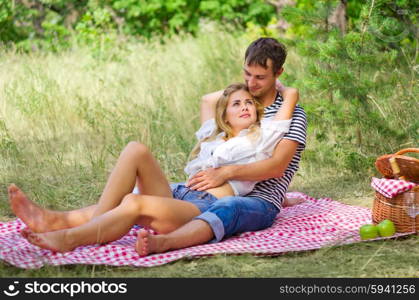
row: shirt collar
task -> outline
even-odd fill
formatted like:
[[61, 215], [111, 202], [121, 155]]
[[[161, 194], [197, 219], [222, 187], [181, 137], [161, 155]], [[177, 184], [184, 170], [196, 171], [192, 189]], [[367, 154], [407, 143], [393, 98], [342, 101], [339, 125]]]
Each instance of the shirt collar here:
[[275, 101], [270, 105], [264, 108], [266, 110], [268, 110], [272, 108], [276, 108], [280, 105], [282, 104], [283, 100], [282, 96], [278, 91], [275, 98]]
[[[223, 132], [219, 133], [216, 137], [217, 142], [218, 141], [221, 140], [225, 141], [224, 140], [223, 138], [225, 137], [225, 132]], [[250, 129], [244, 129], [239, 132], [239, 133], [236, 137], [240, 136], [244, 136], [248, 134], [249, 130]]]

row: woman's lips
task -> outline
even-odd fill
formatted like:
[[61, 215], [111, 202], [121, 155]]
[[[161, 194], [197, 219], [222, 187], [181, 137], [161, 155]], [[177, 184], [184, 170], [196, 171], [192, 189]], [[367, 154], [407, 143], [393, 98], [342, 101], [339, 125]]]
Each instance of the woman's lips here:
[[239, 118], [249, 118], [250, 116], [250, 114], [244, 114], [239, 116], [241, 117]]

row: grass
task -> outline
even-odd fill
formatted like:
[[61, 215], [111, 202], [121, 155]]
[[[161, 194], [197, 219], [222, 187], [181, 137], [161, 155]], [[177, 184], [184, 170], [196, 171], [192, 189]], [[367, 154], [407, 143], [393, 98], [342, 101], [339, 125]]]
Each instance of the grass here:
[[[15, 218], [7, 204], [7, 185], [15, 183], [40, 205], [56, 209], [69, 209], [92, 204], [97, 200], [105, 184], [107, 176], [122, 148], [131, 140], [138, 140], [150, 146], [171, 181], [184, 180], [183, 167], [194, 142], [193, 132], [198, 128], [199, 100], [203, 94], [220, 89], [234, 81], [241, 81], [242, 54], [250, 41], [245, 37], [216, 32], [209, 32], [195, 38], [190, 37], [174, 38], [166, 43], [132, 44], [111, 48], [102, 54], [87, 48], [76, 48], [72, 51], [55, 54], [39, 53], [24, 55], [11, 52], [2, 53], [0, 63], [0, 219], [4, 221]], [[288, 253], [277, 257], [231, 256], [218, 255], [213, 257], [178, 261], [158, 267], [146, 268], [96, 266], [48, 266], [38, 270], [21, 270], [0, 262], [0, 277], [407, 277], [419, 277], [418, 236], [411, 237], [341, 246], [299, 253]], [[348, 204], [371, 207], [373, 196], [369, 183], [371, 173], [362, 174], [345, 166], [327, 152], [331, 150], [316, 139], [318, 124], [310, 124], [307, 148], [302, 160], [301, 167], [290, 188], [317, 197], [329, 197]], [[288, 70], [297, 78], [304, 75], [298, 57], [290, 53]], [[300, 103], [313, 105], [317, 95], [306, 94]], [[395, 105], [390, 101], [394, 95], [390, 95], [384, 110]], [[401, 111], [399, 118], [410, 118]], [[406, 138], [406, 144], [412, 143], [412, 139]]]
[[297, 253], [290, 253], [273, 257], [257, 257], [249, 255], [234, 256], [230, 255], [217, 255], [217, 256], [176, 261], [166, 265], [149, 268], [74, 265], [53, 267], [49, 266], [34, 270], [24, 270], [2, 264], [0, 266], [0, 274], [4, 277], [119, 277], [166, 278], [208, 278], [212, 277], [225, 278], [261, 278], [284, 277], [321, 277], [332, 278], [349, 277], [364, 278], [403, 277], [418, 277], [418, 255], [416, 250], [419, 239], [416, 235], [408, 238], [399, 238], [395, 240], [376, 241], [321, 249], [320, 250]]

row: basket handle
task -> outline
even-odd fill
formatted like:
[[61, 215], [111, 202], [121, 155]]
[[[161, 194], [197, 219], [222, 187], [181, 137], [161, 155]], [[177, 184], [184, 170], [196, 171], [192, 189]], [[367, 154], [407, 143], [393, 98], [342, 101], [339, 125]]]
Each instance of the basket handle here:
[[394, 176], [399, 179], [403, 180], [407, 180], [405, 178], [405, 176], [400, 176], [400, 169], [396, 161], [394, 156], [393, 156], [389, 158], [390, 165]]
[[408, 148], [400, 150], [399, 151], [395, 153], [392, 157], [389, 158], [390, 165], [394, 175], [398, 178], [402, 180], [406, 180], [405, 177], [406, 176], [400, 176], [400, 169], [395, 159], [395, 156], [404, 154], [405, 153], [410, 152], [419, 153], [419, 148]]
[[412, 152], [419, 153], [419, 148], [407, 148], [400, 150], [393, 155], [401, 155], [408, 152]]

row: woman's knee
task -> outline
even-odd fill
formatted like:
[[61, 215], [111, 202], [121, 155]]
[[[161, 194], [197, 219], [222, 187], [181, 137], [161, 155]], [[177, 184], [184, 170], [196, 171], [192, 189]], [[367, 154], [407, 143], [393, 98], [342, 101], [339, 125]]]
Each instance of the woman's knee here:
[[149, 148], [145, 145], [139, 142], [135, 141], [130, 141], [132, 142], [129, 142], [125, 149], [127, 151], [136, 156], [142, 156], [150, 154]]
[[121, 203], [121, 207], [122, 206], [129, 210], [133, 212], [140, 212], [143, 205], [142, 200], [143, 200], [141, 195], [133, 194], [127, 194], [123, 199]]

